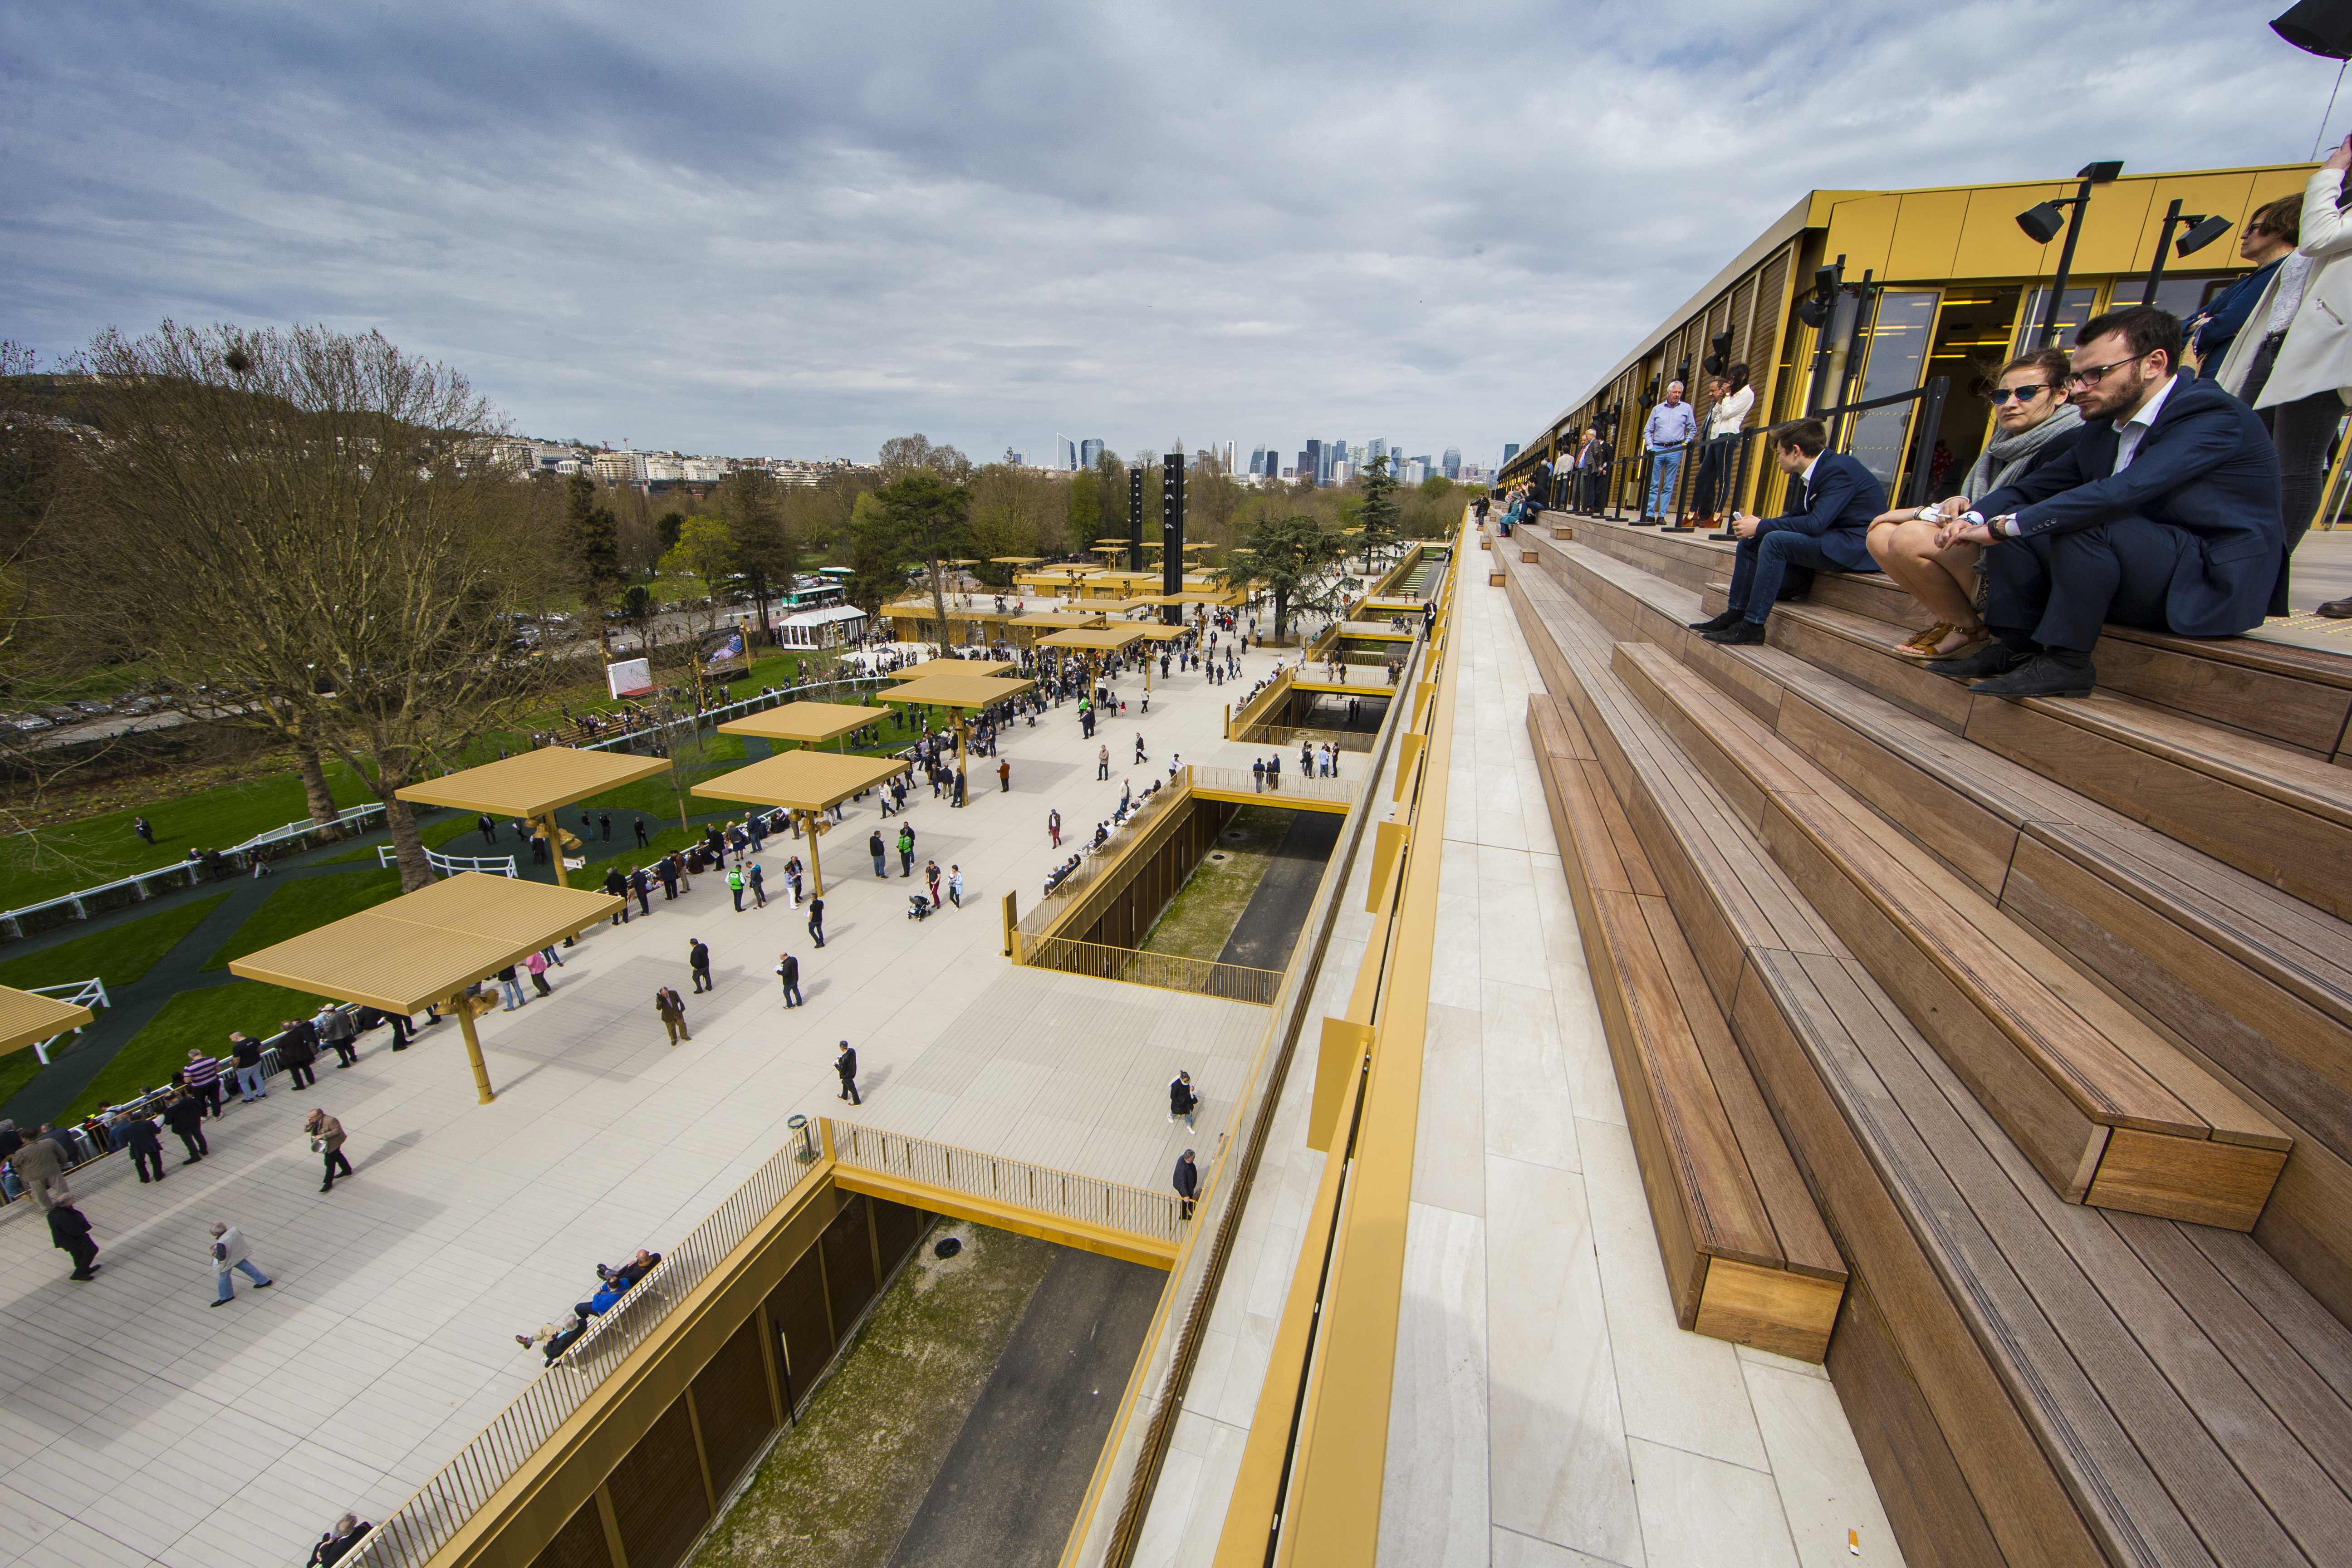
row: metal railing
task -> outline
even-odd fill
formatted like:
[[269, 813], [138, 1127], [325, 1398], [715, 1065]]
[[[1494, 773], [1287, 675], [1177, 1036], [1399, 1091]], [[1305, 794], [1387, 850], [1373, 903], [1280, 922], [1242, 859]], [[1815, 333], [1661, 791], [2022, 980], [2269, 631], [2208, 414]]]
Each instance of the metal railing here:
[[[108, 1007], [110, 1004], [102, 976], [82, 981], [27, 988], [34, 994], [55, 997], [68, 1004], [93, 1008]], [[46, 1066], [49, 1061], [48, 1047], [66, 1034], [79, 1034], [81, 1026], [36, 1043], [33, 1047], [38, 1061]]]
[[1283, 973], [1184, 956], [1089, 942], [1069, 938], [1022, 936], [1018, 961], [1025, 965], [1271, 1006]]
[[1087, 889], [1121, 858], [1118, 852], [1183, 792], [1165, 784], [1158, 790], [1137, 798], [1124, 822], [1112, 829], [1110, 837], [1097, 849], [1089, 847], [1093, 830], [1086, 829], [1066, 840], [1086, 856], [1079, 867], [1039, 900], [1016, 924], [1016, 931], [1033, 936], [1060, 919], [1076, 895]]
[[[1307, 727], [1290, 727], [1261, 724], [1236, 739], [1245, 743], [1276, 746], [1286, 748], [1303, 743], [1335, 744], [1342, 752], [1369, 753], [1376, 748], [1377, 731], [1345, 731]], [[1383, 689], [1380, 695], [1390, 696], [1393, 689]]]
[[1161, 1193], [906, 1136], [859, 1123], [826, 1121], [836, 1166], [904, 1178], [981, 1199], [1005, 1203], [1163, 1242], [1181, 1242], [1186, 1224], [1180, 1201], [1172, 1193]]
[[[516, 857], [450, 857], [428, 847], [425, 851], [429, 866], [445, 876], [462, 871], [482, 872], [514, 879], [520, 877]], [[394, 868], [397, 864], [397, 852], [394, 846], [388, 844], [376, 847], [379, 868]]]
[[774, 1154], [689, 1234], [664, 1254], [661, 1263], [408, 1500], [383, 1520], [348, 1562], [368, 1568], [421, 1568], [600, 1386], [615, 1367], [651, 1334], [754, 1228], [808, 1184], [818, 1170], [797, 1140]]
[[1287, 771], [1279, 776], [1278, 783], [1267, 784], [1262, 789], [1255, 775], [1247, 769], [1188, 764], [1179, 773], [1180, 780], [1196, 791], [1209, 790], [1266, 795], [1270, 804], [1280, 804], [1282, 798], [1352, 803], [1361, 795], [1361, 784], [1345, 779], [1306, 779]]
[[1260, 721], [1264, 714], [1288, 694], [1296, 667], [1283, 666], [1270, 679], [1266, 687], [1245, 700], [1232, 715], [1230, 733], [1238, 737]]

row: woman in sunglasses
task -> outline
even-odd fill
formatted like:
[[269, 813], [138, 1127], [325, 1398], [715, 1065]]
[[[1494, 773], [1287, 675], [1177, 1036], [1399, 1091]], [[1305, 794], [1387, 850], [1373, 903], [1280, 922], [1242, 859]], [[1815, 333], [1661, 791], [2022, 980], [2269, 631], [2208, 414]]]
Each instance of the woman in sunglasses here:
[[[1922, 605], [1932, 623], [1895, 647], [1897, 654], [1922, 660], [1954, 657], [1987, 636], [1975, 605], [1977, 563], [1983, 547], [1966, 543], [1937, 546], [1938, 522], [1921, 519], [1922, 507], [1893, 510], [1873, 520], [1865, 542], [1874, 559]], [[2064, 350], [2050, 348], [2018, 357], [2001, 369], [1988, 396], [1993, 405], [1994, 433], [1968, 475], [1960, 493], [1979, 497], [2019, 479], [2067, 450], [2082, 426], [2081, 416], [2065, 395], [2069, 357]]]

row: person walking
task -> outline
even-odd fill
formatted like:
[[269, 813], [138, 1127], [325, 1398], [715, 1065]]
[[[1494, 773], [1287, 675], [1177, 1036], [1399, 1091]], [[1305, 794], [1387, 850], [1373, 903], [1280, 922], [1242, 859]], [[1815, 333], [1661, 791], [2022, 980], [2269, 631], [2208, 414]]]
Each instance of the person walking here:
[[727, 874], [727, 883], [730, 892], [735, 912], [741, 912], [743, 906], [742, 900], [746, 884], [740, 864], [729, 868]]
[[76, 1281], [86, 1281], [93, 1278], [100, 1266], [96, 1261], [100, 1250], [92, 1239], [90, 1223], [73, 1204], [61, 1202], [47, 1209], [47, 1219], [54, 1247], [68, 1251], [75, 1268], [68, 1278]]
[[931, 903], [935, 909], [940, 905], [940, 870], [935, 860], [927, 860], [925, 877]]
[[874, 868], [875, 876], [877, 879], [886, 878], [886, 847], [880, 832], [877, 828], [870, 835], [868, 847]]
[[967, 775], [963, 769], [958, 768], [952, 774], [951, 805], [959, 808], [966, 805]]
[[535, 952], [525, 959], [523, 966], [532, 986], [541, 997], [551, 996], [551, 986], [545, 974], [551, 962], [544, 952]]
[[625, 924], [630, 917], [627, 901], [628, 892], [626, 879], [618, 867], [609, 867], [602, 884], [604, 894], [620, 900], [619, 907], [613, 913], [608, 923], [614, 926]]
[[283, 1020], [278, 1047], [280, 1062], [287, 1069], [295, 1092], [315, 1085], [316, 1031], [306, 1018]]
[[526, 1005], [527, 1000], [521, 986], [516, 966], [509, 964], [499, 972], [497, 977], [503, 998], [502, 1011], [514, 1011]]
[[609, 812], [600, 813], [599, 822], [600, 827], [600, 841], [610, 842], [612, 832], [612, 817]]
[[1009, 793], [1010, 768], [1009, 761], [1000, 758], [996, 771], [1000, 780], [1001, 793]]
[[351, 1014], [342, 1008], [330, 1005], [322, 1006], [312, 1020], [320, 1038], [338, 1058], [338, 1069], [347, 1068], [353, 1065], [356, 1055], [354, 1043], [357, 1030]]
[[347, 1177], [353, 1174], [352, 1167], [341, 1150], [347, 1137], [340, 1121], [322, 1109], [314, 1108], [306, 1119], [303, 1128], [310, 1138], [312, 1152], [321, 1153], [324, 1163], [324, 1181], [320, 1189], [322, 1193], [331, 1192], [338, 1173]]
[[1148, 754], [1143, 735], [1139, 731], [1135, 736], [1135, 746], [1134, 763], [1139, 764], [1148, 760]]
[[754, 901], [754, 909], [763, 909], [767, 902], [764, 891], [762, 868], [757, 860], [752, 860], [746, 868], [746, 880]]
[[646, 868], [640, 867], [633, 869], [629, 875], [629, 887], [638, 902], [640, 915], [650, 916], [650, 893], [652, 879]]
[[204, 1113], [202, 1104], [183, 1089], [176, 1091], [166, 1100], [163, 1112], [163, 1123], [178, 1136], [186, 1151], [183, 1164], [193, 1164], [208, 1153], [208, 1144], [203, 1130]]
[[122, 1144], [131, 1152], [141, 1184], [164, 1179], [160, 1137], [154, 1121], [144, 1114], [130, 1116], [122, 1125]]
[[1188, 1222], [1192, 1219], [1198, 1188], [1198, 1177], [1194, 1150], [1188, 1148], [1178, 1157], [1172, 1175], [1172, 1185], [1180, 1199], [1181, 1208], [1181, 1218]]
[[478, 815], [478, 830], [487, 846], [495, 847], [495, 826], [491, 818], [486, 813]]
[[715, 990], [715, 984], [711, 981], [709, 953], [707, 945], [698, 937], [689, 940], [689, 964], [693, 993], [698, 994]]
[[963, 882], [959, 866], [951, 863], [949, 873], [947, 884], [949, 900], [951, 905], [960, 909]]
[[789, 1009], [803, 1005], [799, 984], [799, 963], [793, 955], [786, 951], [781, 952], [775, 972], [779, 977], [785, 1007]]
[[1049, 810], [1048, 830], [1051, 847], [1056, 850], [1061, 847], [1062, 820], [1057, 808]]
[[1108, 782], [1110, 771], [1108, 746], [1105, 742], [1098, 750], [1098, 766], [1097, 778], [1098, 782]]
[[222, 1222], [215, 1222], [210, 1228], [211, 1242], [209, 1254], [216, 1277], [216, 1297], [210, 1305], [216, 1307], [235, 1299], [234, 1273], [241, 1272], [253, 1281], [257, 1289], [269, 1288], [274, 1282], [251, 1261], [247, 1244], [238, 1228]]
[[688, 1029], [683, 998], [670, 987], [658, 987], [656, 993], [656, 1008], [667, 1034], [669, 1045], [674, 1047], [682, 1039], [690, 1041], [691, 1037]]
[[824, 927], [824, 902], [821, 896], [810, 899], [807, 927], [815, 947], [822, 949], [825, 944]]
[[[228, 1064], [236, 1070], [237, 1099], [248, 1105], [258, 1100], [268, 1100], [269, 1091], [261, 1079], [261, 1042], [241, 1029], [231, 1031], [228, 1039]], [[191, 1051], [187, 1054], [193, 1058], [197, 1053]]]
[[838, 1098], [856, 1105], [863, 1105], [856, 1085], [857, 1057], [855, 1049], [845, 1038], [839, 1042], [840, 1051], [835, 1065], [841, 1087]]
[[1181, 1070], [1169, 1086], [1170, 1105], [1169, 1121], [1172, 1123], [1179, 1116], [1183, 1119], [1189, 1130], [1192, 1128], [1200, 1101], [1188, 1071]]
[[217, 1061], [193, 1047], [188, 1054], [188, 1063], [183, 1073], [183, 1081], [197, 1099], [209, 1106], [211, 1114], [216, 1117], [220, 1114], [223, 1096], [219, 1081], [219, 1067]]
[[8, 1156], [8, 1163], [22, 1185], [33, 1194], [37, 1206], [45, 1212], [58, 1203], [70, 1202], [72, 1194], [66, 1181], [62, 1152], [55, 1142], [46, 1137], [36, 1136], [26, 1140]]
[[634, 832], [636, 844], [640, 849], [649, 847], [650, 838], [646, 823], [643, 816], [636, 816], [634, 820]]
[[134, 833], [150, 847], [153, 847], [155, 843], [153, 829], [148, 820], [142, 815], [134, 816], [133, 825]]

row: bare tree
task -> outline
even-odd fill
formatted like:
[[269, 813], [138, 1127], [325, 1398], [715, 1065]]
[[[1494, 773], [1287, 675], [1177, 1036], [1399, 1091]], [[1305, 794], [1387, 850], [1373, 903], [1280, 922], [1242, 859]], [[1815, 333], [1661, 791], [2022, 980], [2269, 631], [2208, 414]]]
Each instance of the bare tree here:
[[543, 605], [537, 590], [554, 544], [530, 529], [530, 488], [487, 460], [494, 416], [454, 369], [405, 355], [378, 334], [181, 328], [168, 321], [147, 338], [103, 334], [80, 359], [100, 440], [74, 520], [85, 569], [62, 588], [61, 610], [82, 622], [137, 626], [160, 684], [180, 703], [268, 728], [342, 760], [383, 802], [406, 889], [432, 879], [412, 810], [395, 794], [516, 719], [541, 692], [547, 668], [513, 650], [514, 616]]

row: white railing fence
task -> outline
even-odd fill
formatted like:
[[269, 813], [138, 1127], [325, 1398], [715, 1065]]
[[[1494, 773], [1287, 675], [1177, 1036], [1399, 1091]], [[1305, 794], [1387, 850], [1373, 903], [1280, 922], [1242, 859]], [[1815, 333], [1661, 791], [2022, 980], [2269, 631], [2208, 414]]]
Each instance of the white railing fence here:
[[[55, 997], [68, 1004], [98, 1009], [110, 1005], [102, 977], [94, 977], [89, 980], [27, 988], [35, 994]], [[81, 1029], [77, 1027], [37, 1043], [33, 1047], [39, 1061], [46, 1066], [49, 1061], [48, 1049], [67, 1034], [79, 1034]]]
[[[520, 876], [516, 857], [451, 857], [427, 847], [425, 853], [428, 863], [435, 870], [445, 876], [463, 871], [479, 872], [516, 879]], [[397, 866], [397, 854], [393, 845], [379, 845], [376, 851], [379, 867], [388, 868]]]

